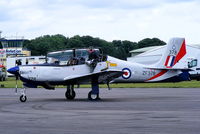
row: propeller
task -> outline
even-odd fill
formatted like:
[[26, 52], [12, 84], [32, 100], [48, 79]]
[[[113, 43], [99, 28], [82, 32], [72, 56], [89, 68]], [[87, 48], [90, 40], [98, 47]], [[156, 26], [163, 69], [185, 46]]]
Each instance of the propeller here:
[[19, 66], [14, 66], [16, 67], [13, 67], [7, 70], [7, 72], [10, 72], [8, 73], [14, 74], [14, 75], [16, 79], [15, 78], [16, 82], [15, 91], [17, 94], [18, 85], [18, 81], [17, 81], [19, 77]]
[[18, 84], [19, 74], [19, 66], [23, 64], [22, 63], [20, 59], [19, 59], [17, 60], [16, 61], [16, 65], [15, 63], [16, 70], [14, 71], [16, 71], [15, 75], [16, 79], [16, 85], [15, 92], [17, 93], [18, 88]]
[[15, 88], [15, 92], [17, 95], [18, 89], [18, 81], [19, 75], [17, 74], [15, 74], [15, 79], [16, 77], [15, 81], [16, 81], [15, 85], [16, 83]]

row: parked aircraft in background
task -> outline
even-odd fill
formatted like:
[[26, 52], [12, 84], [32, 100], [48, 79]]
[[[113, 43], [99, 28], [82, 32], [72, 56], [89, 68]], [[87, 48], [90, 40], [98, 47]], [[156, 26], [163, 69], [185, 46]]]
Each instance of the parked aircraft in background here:
[[[186, 43], [187, 54], [180, 60], [183, 61], [186, 63], [187, 63], [189, 69], [190, 67], [191, 71], [189, 71], [190, 77], [191, 79], [196, 80], [200, 80], [200, 63], [199, 65], [200, 57], [200, 44], [191, 45], [187, 44]], [[159, 61], [162, 56], [163, 52], [164, 51], [165, 51], [167, 45], [163, 45], [165, 46], [157, 46], [152, 49], [149, 50], [141, 53], [137, 55], [137, 50], [134, 51], [136, 51], [135, 56], [131, 57], [128, 58], [128, 61], [136, 63], [138, 63], [146, 65], [154, 64]], [[144, 47], [143, 51], [145, 49]], [[138, 50], [140, 50], [139, 48]]]
[[[161, 59], [158, 63], [149, 66], [131, 62], [125, 61], [109, 56], [104, 56], [97, 50], [95, 50], [99, 53], [99, 57], [95, 65], [89, 64], [95, 60], [88, 60], [88, 54], [84, 57], [80, 57], [76, 56], [76, 52], [81, 50], [71, 50], [72, 58], [67, 61], [69, 62], [65, 65], [60, 65], [59, 62], [53, 64], [45, 63], [47, 64], [29, 65], [18, 66], [8, 69], [8, 72], [16, 75], [16, 77], [20, 77], [20, 80], [23, 81], [24, 88], [22, 90], [22, 94], [20, 97], [20, 101], [25, 102], [27, 98], [25, 92], [26, 87], [35, 88], [38, 86], [42, 86], [47, 89], [55, 89], [56, 85], [67, 85], [67, 90], [65, 94], [66, 98], [71, 100], [75, 98], [76, 94], [74, 90], [74, 85], [87, 84], [91, 83], [92, 89], [88, 94], [88, 99], [93, 100], [99, 99], [99, 84], [103, 83], [107, 83], [109, 86], [109, 83], [123, 83], [146, 82], [176, 82], [181, 81], [190, 80], [188, 72], [188, 66], [184, 62], [180, 62], [183, 56], [184, 57], [186, 53], [185, 38], [172, 38], [167, 45], [167, 47]], [[85, 49], [80, 49], [84, 52], [88, 50]]]

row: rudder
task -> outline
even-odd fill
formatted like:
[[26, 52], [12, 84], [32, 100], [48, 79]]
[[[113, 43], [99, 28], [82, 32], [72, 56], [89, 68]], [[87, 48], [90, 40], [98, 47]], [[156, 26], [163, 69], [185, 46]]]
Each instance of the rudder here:
[[183, 38], [174, 38], [170, 39], [166, 47], [166, 49], [160, 60], [157, 64], [156, 66], [162, 68], [172, 68], [178, 61], [182, 59], [182, 58], [186, 53], [186, 48], [185, 39]]

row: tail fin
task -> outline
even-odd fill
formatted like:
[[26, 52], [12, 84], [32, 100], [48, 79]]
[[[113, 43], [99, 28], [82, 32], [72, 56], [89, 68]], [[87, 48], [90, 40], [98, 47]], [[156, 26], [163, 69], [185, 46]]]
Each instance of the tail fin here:
[[164, 68], [171, 68], [175, 65], [176, 65], [177, 62], [182, 59], [182, 58], [186, 53], [186, 48], [185, 39], [183, 38], [173, 38], [168, 42], [165, 52], [163, 54], [162, 58], [160, 60], [156, 65], [157, 67]]

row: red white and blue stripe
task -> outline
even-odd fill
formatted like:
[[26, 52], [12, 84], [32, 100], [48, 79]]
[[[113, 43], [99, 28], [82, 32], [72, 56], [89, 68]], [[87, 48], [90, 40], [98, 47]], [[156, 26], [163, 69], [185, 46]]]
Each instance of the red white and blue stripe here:
[[179, 50], [177, 55], [168, 55], [166, 60], [165, 63], [166, 68], [171, 68], [183, 57], [186, 53], [186, 47], [185, 40], [184, 40]]
[[169, 56], [168, 55], [165, 63], [165, 66], [168, 68], [170, 68], [174, 65], [175, 57], [176, 56], [170, 55]]

